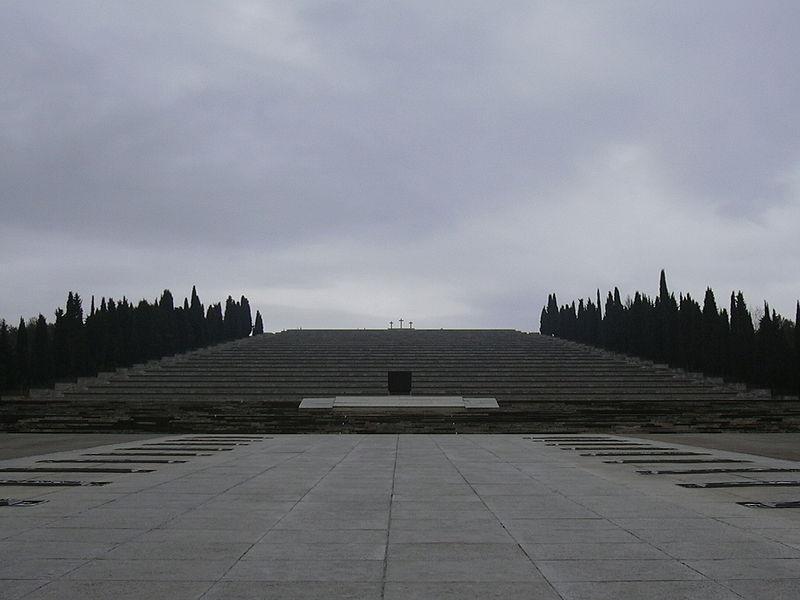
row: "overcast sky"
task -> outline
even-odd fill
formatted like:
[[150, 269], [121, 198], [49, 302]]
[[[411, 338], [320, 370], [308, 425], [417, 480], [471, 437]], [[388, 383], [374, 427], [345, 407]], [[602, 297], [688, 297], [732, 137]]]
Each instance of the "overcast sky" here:
[[659, 269], [666, 268], [670, 287], [700, 297], [710, 284], [723, 305], [732, 290], [742, 289], [752, 306], [765, 300], [792, 319], [800, 285], [800, 7], [796, 0], [614, 2], [258, 1], [0, 1], [0, 316], [11, 321], [53, 311], [71, 289], [85, 296], [154, 297], [166, 286], [181, 300], [195, 282], [204, 303], [244, 293], [263, 314], [267, 330], [301, 327], [382, 327], [401, 316], [421, 327], [509, 327], [536, 331], [541, 308], [551, 290], [563, 301], [619, 286], [622, 293], [657, 292]]

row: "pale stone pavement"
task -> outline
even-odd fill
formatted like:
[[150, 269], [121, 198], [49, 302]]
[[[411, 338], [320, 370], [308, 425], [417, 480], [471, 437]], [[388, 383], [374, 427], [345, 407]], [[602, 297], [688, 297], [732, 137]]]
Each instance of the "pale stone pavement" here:
[[[593, 453], [702, 452], [689, 446], [614, 436], [582, 434], [557, 446], [525, 438], [566, 438], [559, 435], [323, 435], [225, 436], [196, 434], [173, 436], [0, 461], [0, 468], [132, 468], [153, 470], [146, 473], [2, 472], [0, 479], [107, 481], [109, 485], [65, 488], [0, 487], [0, 498], [47, 499], [40, 505], [0, 507], [0, 598], [51, 599], [290, 599], [467, 599], [664, 600], [794, 599], [800, 597], [800, 509], [748, 508], [736, 502], [800, 500], [800, 488], [688, 489], [675, 484], [800, 478], [800, 473], [731, 473], [688, 475], [641, 475], [636, 470], [686, 470], [702, 468], [799, 468], [799, 463], [712, 450], [706, 455], [631, 457], [580, 456]], [[607, 464], [606, 460], [750, 460], [745, 463], [675, 463]], [[182, 460], [187, 462], [44, 463], [40, 460]], [[670, 450], [642, 450], [606, 441], [636, 442]], [[606, 440], [574, 447], [572, 441], [596, 437]], [[195, 453], [205, 456], [162, 456]]]

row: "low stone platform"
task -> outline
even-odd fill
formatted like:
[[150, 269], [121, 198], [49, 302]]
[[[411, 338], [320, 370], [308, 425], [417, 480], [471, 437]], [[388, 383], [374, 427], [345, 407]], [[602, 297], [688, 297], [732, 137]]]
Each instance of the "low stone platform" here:
[[[799, 488], [767, 486], [773, 480], [800, 481], [800, 463], [631, 437], [598, 434], [418, 435], [236, 435], [189, 434], [4, 460], [0, 498], [46, 502], [0, 506], [0, 597], [33, 599], [209, 599], [314, 598], [349, 599], [482, 598], [562, 600], [723, 600], [796, 598], [800, 593], [800, 508], [760, 508], [800, 499]], [[738, 483], [736, 487], [687, 488], [677, 484]], [[640, 457], [636, 464], [613, 462], [624, 454]], [[51, 488], [20, 485], [33, 481], [49, 480]], [[68, 481], [103, 485], [57, 486]], [[27, 471], [53, 466], [53, 473]], [[120, 473], [122, 465], [141, 472]]]
[[324, 398], [303, 398], [299, 406], [299, 410], [323, 410], [346, 411], [357, 410], [387, 412], [401, 411], [422, 412], [448, 412], [475, 409], [499, 409], [496, 399], [492, 398], [466, 398], [459, 396], [425, 396], [403, 395], [385, 395], [383, 396], [340, 396]]

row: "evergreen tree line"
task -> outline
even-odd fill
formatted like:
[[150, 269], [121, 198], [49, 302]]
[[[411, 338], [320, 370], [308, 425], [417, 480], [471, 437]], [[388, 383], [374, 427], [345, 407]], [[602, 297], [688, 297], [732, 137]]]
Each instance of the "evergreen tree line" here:
[[653, 299], [638, 291], [623, 303], [618, 288], [608, 294], [602, 309], [599, 289], [595, 300], [589, 299], [559, 306], [555, 294], [551, 294], [541, 314], [540, 332], [679, 367], [732, 381], [769, 388], [776, 393], [798, 394], [800, 386], [800, 301], [794, 323], [778, 314], [765, 303], [762, 315], [754, 320], [742, 293], [731, 294], [729, 307], [719, 307], [711, 287], [706, 290], [702, 305], [688, 294], [676, 296], [668, 290], [665, 273], [662, 269], [658, 296]]
[[81, 376], [92, 376], [98, 373], [226, 341], [264, 332], [262, 316], [257, 310], [254, 323], [248, 299], [243, 295], [238, 302], [229, 295], [223, 308], [221, 303], [212, 304], [205, 310], [193, 286], [190, 300], [185, 298], [182, 305], [175, 306], [172, 293], [168, 290], [151, 303], [144, 299], [135, 304], [123, 297], [120, 301], [102, 298], [97, 308], [92, 297], [89, 313], [85, 318], [82, 298], [77, 293], [69, 292], [65, 307], [56, 309], [54, 322], [48, 323], [43, 314], [27, 322], [22, 318], [16, 328], [0, 320], [0, 390], [23, 392], [32, 387], [47, 387], [58, 381], [69, 381]]

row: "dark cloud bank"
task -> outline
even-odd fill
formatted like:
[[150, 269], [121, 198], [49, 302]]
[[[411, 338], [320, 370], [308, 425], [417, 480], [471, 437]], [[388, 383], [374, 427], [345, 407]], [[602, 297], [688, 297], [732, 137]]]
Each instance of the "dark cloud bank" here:
[[439, 3], [435, 2], [103, 2], [3, 2], [0, 24], [0, 209], [0, 263], [3, 285], [0, 314], [10, 320], [40, 312], [50, 315], [70, 288], [87, 295], [156, 296], [166, 285], [182, 298], [195, 282], [206, 301], [245, 292], [273, 329], [301, 326], [373, 327], [402, 316], [428, 327], [459, 326], [537, 328], [538, 313], [550, 290], [564, 300], [610, 288], [656, 290], [659, 270], [666, 267], [672, 287], [700, 296], [708, 283], [722, 296], [740, 287], [753, 304], [766, 299], [789, 317], [800, 294], [800, 77], [800, 4], [794, 2]]

